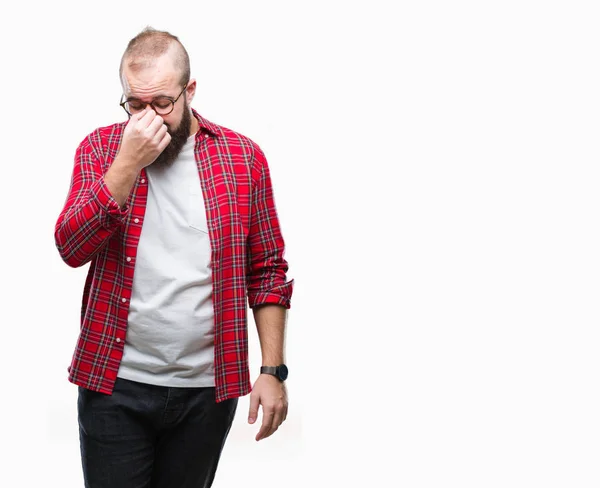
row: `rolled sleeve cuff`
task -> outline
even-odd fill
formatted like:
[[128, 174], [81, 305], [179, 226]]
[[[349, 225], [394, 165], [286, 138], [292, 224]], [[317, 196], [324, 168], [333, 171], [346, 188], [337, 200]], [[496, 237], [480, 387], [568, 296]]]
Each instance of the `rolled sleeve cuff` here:
[[286, 309], [290, 309], [291, 305], [291, 299], [294, 283], [293, 279], [283, 284], [266, 291], [254, 293], [249, 293], [248, 298], [250, 308], [260, 305], [267, 304], [276, 304], [284, 306]]
[[103, 211], [99, 217], [102, 226], [106, 228], [111, 228], [115, 225], [124, 222], [129, 213], [129, 205], [126, 203], [124, 207], [120, 207], [118, 203], [110, 192], [103, 178], [99, 178], [91, 187], [90, 190], [98, 204]]

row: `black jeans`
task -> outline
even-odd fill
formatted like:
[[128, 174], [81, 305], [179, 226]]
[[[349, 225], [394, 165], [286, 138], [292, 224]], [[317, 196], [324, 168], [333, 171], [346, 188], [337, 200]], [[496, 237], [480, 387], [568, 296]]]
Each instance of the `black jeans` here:
[[149, 385], [117, 378], [112, 396], [79, 387], [78, 412], [82, 465], [86, 488], [209, 488], [212, 484], [220, 456], [234, 417], [237, 405], [237, 398], [215, 403], [215, 387], [199, 388], [174, 388]]

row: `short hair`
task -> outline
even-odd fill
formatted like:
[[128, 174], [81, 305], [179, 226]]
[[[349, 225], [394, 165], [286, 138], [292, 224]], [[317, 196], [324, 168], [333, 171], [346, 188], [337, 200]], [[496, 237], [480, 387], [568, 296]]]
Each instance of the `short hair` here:
[[151, 66], [155, 59], [163, 55], [175, 44], [176, 51], [174, 59], [174, 63], [177, 68], [181, 70], [181, 76], [180, 81], [182, 85], [186, 85], [190, 79], [190, 63], [187, 51], [177, 37], [166, 31], [161, 31], [148, 26], [133, 38], [129, 42], [121, 60], [119, 71], [120, 78], [122, 81], [123, 67], [128, 59], [127, 67], [135, 70]]

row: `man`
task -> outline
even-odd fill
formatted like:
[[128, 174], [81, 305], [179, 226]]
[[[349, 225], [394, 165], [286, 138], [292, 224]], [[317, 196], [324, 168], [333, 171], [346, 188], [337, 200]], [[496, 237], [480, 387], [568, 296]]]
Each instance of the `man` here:
[[[239, 398], [251, 392], [248, 422], [254, 423], [262, 407], [262, 423], [255, 440], [267, 439], [287, 418], [285, 327], [294, 281], [286, 281], [287, 266], [267, 162], [261, 149], [247, 137], [206, 120], [190, 107], [196, 91], [196, 81], [190, 78], [189, 56], [176, 36], [147, 28], [131, 40], [121, 59], [122, 105], [128, 115], [128, 121], [95, 130], [78, 145], [69, 193], [55, 228], [55, 241], [62, 259], [73, 268], [91, 263], [83, 291], [80, 334], [69, 371], [69, 381], [79, 386], [78, 414], [83, 471], [86, 487], [132, 488], [137, 487], [178, 488], [211, 486]], [[260, 341], [263, 368], [251, 388], [248, 368], [247, 305], [252, 309]]]

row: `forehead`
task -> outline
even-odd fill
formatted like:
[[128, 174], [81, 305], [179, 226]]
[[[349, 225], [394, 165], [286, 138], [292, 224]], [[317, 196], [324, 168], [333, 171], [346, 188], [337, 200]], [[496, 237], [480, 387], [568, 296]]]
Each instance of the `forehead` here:
[[181, 74], [169, 56], [162, 56], [156, 59], [128, 60], [124, 63], [122, 74], [122, 82], [124, 93], [128, 96], [134, 96], [140, 98], [150, 98], [161, 95], [174, 96], [179, 89]]

